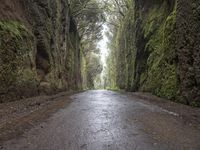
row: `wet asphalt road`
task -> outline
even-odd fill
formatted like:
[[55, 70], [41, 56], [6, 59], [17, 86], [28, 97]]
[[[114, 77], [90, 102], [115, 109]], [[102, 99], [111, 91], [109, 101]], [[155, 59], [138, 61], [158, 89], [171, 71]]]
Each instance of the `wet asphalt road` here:
[[3, 144], [4, 150], [158, 150], [156, 149], [163, 150], [173, 149], [182, 150], [186, 149], [189, 150], [196, 150], [200, 148], [199, 142], [200, 138], [199, 130], [194, 129], [181, 123], [177, 114], [164, 110], [157, 106], [152, 104], [127, 95], [109, 91], [105, 91], [89, 91], [71, 96], [72, 102], [67, 106], [54, 114], [44, 122], [28, 131], [24, 135], [18, 139], [13, 139]]

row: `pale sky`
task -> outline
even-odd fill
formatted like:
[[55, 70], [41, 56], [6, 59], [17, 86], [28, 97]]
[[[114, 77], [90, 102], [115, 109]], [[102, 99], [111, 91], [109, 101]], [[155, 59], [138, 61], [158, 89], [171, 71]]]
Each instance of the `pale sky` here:
[[102, 30], [103, 34], [103, 37], [101, 41], [99, 41], [98, 46], [100, 48], [101, 60], [103, 64], [104, 68], [106, 65], [106, 58], [108, 54], [108, 50], [107, 45], [108, 39], [106, 35], [105, 34], [105, 33], [108, 29], [107, 25], [103, 25], [103, 32]]

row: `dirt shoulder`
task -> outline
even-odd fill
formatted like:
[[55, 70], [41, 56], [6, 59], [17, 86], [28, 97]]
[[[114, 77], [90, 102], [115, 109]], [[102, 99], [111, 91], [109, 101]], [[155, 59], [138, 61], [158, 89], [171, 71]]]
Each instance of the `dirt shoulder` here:
[[61, 108], [66, 107], [69, 103], [70, 105], [71, 99], [70, 100], [69, 96], [76, 93], [74, 92], [64, 92], [56, 95], [50, 96], [42, 96], [26, 99], [21, 100], [13, 102], [6, 103], [0, 104], [0, 142], [3, 141], [8, 140], [17, 136], [21, 135], [24, 131], [29, 129], [41, 121], [42, 121], [47, 118], [53, 113]]
[[174, 101], [166, 100], [166, 99], [155, 96], [149, 93], [136, 92], [134, 93], [129, 92], [128, 95], [131, 96], [136, 97], [147, 102], [158, 106], [162, 108], [163, 108], [164, 111], [168, 112], [168, 113], [176, 116], [181, 119], [186, 124], [190, 126], [196, 126], [199, 130], [200, 128], [200, 108], [189, 106], [178, 103], [172, 102]]

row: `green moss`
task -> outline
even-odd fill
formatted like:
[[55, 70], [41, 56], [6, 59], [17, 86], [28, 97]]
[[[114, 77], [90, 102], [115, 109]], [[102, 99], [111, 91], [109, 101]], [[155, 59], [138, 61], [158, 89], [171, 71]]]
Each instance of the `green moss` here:
[[33, 39], [32, 35], [28, 30], [22, 23], [15, 21], [0, 21], [0, 64], [1, 62], [0, 69], [0, 91], [4, 93], [5, 92], [6, 93], [12, 90], [12, 92], [16, 90], [16, 89], [20, 89], [20, 85], [25, 85], [28, 80], [30, 79], [34, 80], [35, 75], [33, 73], [31, 74], [24, 72], [25, 66], [26, 68], [28, 64], [26, 63], [30, 61], [28, 56], [30, 52], [34, 52], [32, 42], [33, 44]]
[[144, 37], [147, 37], [153, 33], [160, 27], [160, 23], [162, 23], [164, 17], [165, 18], [166, 16], [168, 11], [167, 8], [167, 2], [166, 4], [165, 0], [161, 6], [160, 5], [156, 5], [151, 9], [149, 11], [148, 15], [145, 20], [144, 18], [143, 25], [142, 24], [144, 32]]
[[[146, 79], [144, 80], [146, 81], [143, 85], [143, 89], [146, 91], [150, 91], [159, 96], [168, 98], [169, 99], [177, 99], [179, 96], [179, 85], [177, 71], [176, 57], [175, 42], [175, 32], [176, 14], [174, 10], [163, 22], [161, 22], [159, 27], [155, 33], [156, 34], [152, 35], [149, 41], [146, 46], [146, 50], [147, 48], [151, 53], [148, 59], [148, 74]], [[144, 79], [144, 74], [143, 77]]]
[[156, 91], [156, 94], [159, 96], [163, 96], [169, 99], [173, 99], [175, 100], [180, 93], [179, 94], [179, 89], [177, 75], [177, 70], [176, 65], [166, 65], [165, 70], [164, 72], [162, 81], [162, 85], [160, 89]]
[[115, 91], [119, 91], [121, 90], [117, 87], [108, 88], [110, 87], [106, 88], [106, 90]]
[[176, 11], [173, 12], [168, 16], [164, 25], [163, 34], [163, 45], [165, 57], [167, 60], [168, 61], [172, 61], [176, 59], [175, 56], [176, 58], [176, 53], [175, 40], [176, 42], [175, 33], [176, 17]]
[[18, 22], [14, 21], [0, 21], [0, 32], [3, 33], [7, 32], [8, 33], [12, 36], [14, 37], [18, 37], [22, 38], [23, 35], [27, 32], [28, 32], [28, 31], [24, 25]]
[[117, 31], [116, 42], [116, 50], [112, 50], [115, 51], [117, 53], [116, 60], [116, 65], [119, 71], [116, 72], [116, 86], [122, 89], [125, 89], [130, 91], [132, 89], [134, 78], [133, 73], [134, 75], [134, 69], [133, 67], [135, 62], [134, 57], [135, 57], [134, 48], [134, 44], [132, 41], [134, 37], [134, 30], [135, 32], [134, 26], [135, 22], [134, 17], [134, 10], [132, 6], [131, 4], [131, 6], [127, 12], [126, 12], [125, 16], [122, 21], [121, 20], [120, 26]]

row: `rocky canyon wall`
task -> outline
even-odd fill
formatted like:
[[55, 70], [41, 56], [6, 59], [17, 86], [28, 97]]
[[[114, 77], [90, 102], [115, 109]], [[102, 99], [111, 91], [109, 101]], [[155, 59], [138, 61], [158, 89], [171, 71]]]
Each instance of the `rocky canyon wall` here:
[[177, 33], [177, 46], [176, 44], [178, 59], [179, 72], [180, 82], [181, 94], [183, 99], [189, 104], [196, 106], [200, 106], [200, 1], [196, 0], [178, 0], [177, 3], [177, 29], [176, 27]]
[[116, 53], [116, 84], [118, 88], [130, 91], [141, 91], [150, 92], [161, 97], [167, 98], [175, 101], [196, 106], [200, 106], [200, 40], [200, 21], [200, 5], [199, 1], [179, 0], [133, 0], [121, 23], [117, 32], [115, 53]]
[[37, 95], [44, 93], [52, 94], [56, 92], [67, 90], [77, 90], [82, 88], [81, 69], [81, 52], [80, 41], [75, 22], [71, 16], [67, 0], [0, 0], [0, 75], [0, 102], [3, 102]]

